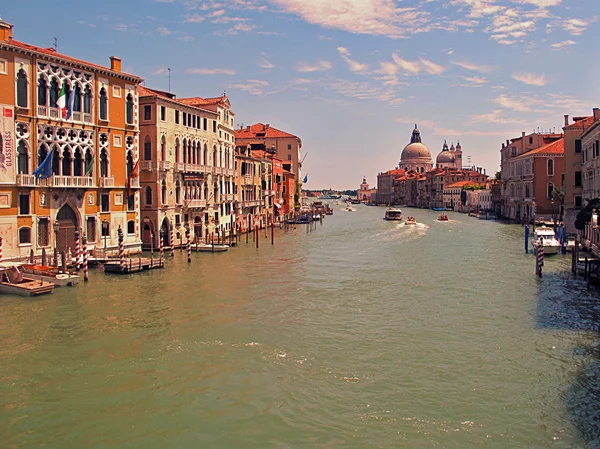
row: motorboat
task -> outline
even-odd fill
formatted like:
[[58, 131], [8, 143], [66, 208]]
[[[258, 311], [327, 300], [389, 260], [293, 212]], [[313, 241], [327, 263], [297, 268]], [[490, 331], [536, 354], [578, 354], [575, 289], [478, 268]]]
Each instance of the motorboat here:
[[402, 211], [400, 208], [390, 207], [386, 209], [384, 218], [385, 220], [396, 221], [401, 221], [403, 217], [402, 216]]
[[56, 287], [65, 286], [71, 286], [79, 284], [80, 276], [69, 272], [59, 272], [57, 268], [52, 266], [46, 266], [31, 264], [24, 264], [20, 267], [26, 276], [35, 280], [43, 280], [55, 284]]
[[203, 252], [225, 252], [229, 250], [229, 245], [213, 244], [215, 245], [211, 244], [195, 243], [197, 244], [191, 244], [191, 249], [192, 251]]
[[406, 220], [405, 225], [416, 225], [417, 223], [415, 217], [409, 216]]
[[56, 284], [40, 280], [36, 280], [29, 277], [25, 276], [19, 267], [15, 265], [2, 265], [0, 268], [0, 293], [23, 296], [34, 296], [51, 292], [54, 288]]
[[544, 251], [544, 255], [554, 255], [559, 253], [561, 246], [560, 242], [556, 238], [554, 230], [550, 227], [546, 226], [540, 226], [535, 229], [534, 240], [536, 245], [542, 244]]
[[448, 215], [444, 213], [443, 213], [439, 215], [437, 220], [439, 221], [446, 222], [449, 220], [448, 217]]
[[356, 211], [356, 209], [352, 207], [351, 203], [348, 201], [346, 204], [346, 208], [343, 209], [343, 210], [348, 212], [352, 212]]

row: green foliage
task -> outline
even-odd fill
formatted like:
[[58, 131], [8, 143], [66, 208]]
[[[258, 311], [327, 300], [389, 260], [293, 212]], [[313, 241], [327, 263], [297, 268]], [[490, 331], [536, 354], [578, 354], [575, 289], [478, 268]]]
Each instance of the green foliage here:
[[478, 190], [482, 190], [486, 189], [486, 186], [482, 184], [477, 184], [475, 185], [468, 185], [463, 187], [463, 190], [467, 190], [471, 191]]
[[498, 170], [495, 174], [495, 180], [500, 181], [501, 179], [501, 172], [499, 171]]

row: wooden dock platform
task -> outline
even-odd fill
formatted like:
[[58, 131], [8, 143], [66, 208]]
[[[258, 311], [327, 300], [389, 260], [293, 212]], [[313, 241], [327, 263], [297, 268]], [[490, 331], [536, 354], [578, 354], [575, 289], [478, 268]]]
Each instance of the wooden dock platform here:
[[121, 267], [120, 260], [114, 260], [114, 259], [107, 261], [104, 265], [104, 270], [106, 273], [117, 274], [127, 274], [155, 269], [164, 268], [164, 261], [161, 262], [159, 258], [126, 258], [125, 261], [124, 267]]

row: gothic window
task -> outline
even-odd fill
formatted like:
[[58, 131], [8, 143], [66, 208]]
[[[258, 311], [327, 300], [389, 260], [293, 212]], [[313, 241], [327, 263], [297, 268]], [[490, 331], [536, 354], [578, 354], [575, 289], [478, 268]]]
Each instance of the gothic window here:
[[16, 88], [17, 96], [17, 106], [23, 108], [28, 108], [28, 94], [27, 90], [28, 86], [27, 73], [21, 68], [17, 74]]
[[165, 138], [166, 137], [162, 136], [161, 141], [161, 160], [165, 161], [167, 159], [166, 150], [166, 145]]
[[47, 82], [44, 76], [42, 75], [41, 74], [38, 80], [38, 105], [43, 106], [47, 106], [47, 97], [48, 89]]
[[204, 144], [203, 155], [203, 163], [204, 165], [208, 165], [208, 153], [207, 144]]
[[179, 181], [176, 182], [175, 195], [175, 202], [176, 204], [180, 204], [181, 194], [181, 189]]
[[56, 108], [57, 106], [58, 108], [57, 103], [60, 90], [59, 89], [59, 84], [57, 79], [53, 78], [50, 84], [50, 107]]
[[76, 83], [75, 88], [73, 102], [73, 111], [77, 112], [81, 112], [81, 97], [82, 95], [81, 88], [78, 83], [77, 85]]
[[102, 149], [100, 153], [100, 176], [103, 177], [108, 177], [108, 170], [109, 166], [108, 162], [108, 158], [107, 154], [106, 149]]
[[175, 144], [175, 162], [178, 163], [180, 162], [180, 150], [179, 139], [176, 139]]
[[91, 111], [91, 91], [89, 86], [86, 86], [84, 90], [83, 99], [83, 112], [86, 113], [90, 113]]
[[167, 189], [165, 181], [163, 179], [162, 183], [161, 192], [161, 196], [162, 204], [165, 205], [167, 204]]
[[152, 160], [151, 147], [151, 143], [150, 138], [147, 134], [144, 139], [144, 160], [148, 161]]
[[217, 158], [217, 153], [216, 146], [213, 146], [213, 159], [212, 164], [213, 166], [217, 166], [217, 162], [216, 164]]
[[554, 184], [549, 182], [547, 190], [548, 198], [548, 199], [552, 199], [552, 195], [554, 190]]
[[47, 156], [48, 152], [48, 150], [45, 144], [41, 144], [38, 150], [38, 156], [37, 165], [40, 166]]
[[99, 111], [100, 119], [103, 120], [108, 120], [108, 101], [107, 92], [105, 88], [104, 87], [100, 90], [99, 103]]
[[52, 173], [55, 175], [60, 175], [60, 158], [59, 149], [57, 145], [53, 145], [52, 166]]
[[185, 138], [183, 141], [183, 163], [187, 163], [187, 141]]
[[132, 151], [129, 150], [127, 153], [126, 162], [126, 169], [127, 177], [129, 177], [131, 172], [132, 172], [134, 164], [133, 161], [133, 156]]
[[90, 150], [87, 150], [85, 156], [85, 176], [91, 177], [93, 172], [93, 158]]
[[67, 147], [63, 150], [62, 165], [62, 175], [67, 176], [71, 176], [71, 165], [72, 159], [70, 151]]
[[83, 176], [83, 157], [81, 148], [78, 147], [75, 151], [73, 165], [73, 176]]
[[196, 156], [197, 164], [201, 164], [201, 143], [199, 142], [197, 142], [196, 147]]
[[[20, 140], [17, 148], [18, 160], [18, 174], [29, 174], [29, 169], [28, 152], [24, 142]], [[0, 139], [1, 142], [1, 136]]]
[[133, 96], [129, 93], [126, 98], [126, 123], [129, 124], [133, 124], [134, 108]]
[[150, 186], [148, 186], [146, 187], [145, 196], [145, 204], [148, 205], [152, 205], [152, 190]]

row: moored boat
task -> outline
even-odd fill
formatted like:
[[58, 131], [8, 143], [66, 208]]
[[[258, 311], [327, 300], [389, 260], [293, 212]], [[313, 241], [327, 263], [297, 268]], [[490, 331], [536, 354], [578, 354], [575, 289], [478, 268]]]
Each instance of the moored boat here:
[[544, 251], [544, 255], [554, 255], [558, 254], [561, 246], [560, 242], [556, 238], [555, 233], [553, 229], [547, 226], [540, 226], [535, 229], [535, 244], [542, 244]]
[[194, 251], [203, 252], [224, 252], [228, 251], [229, 247], [229, 245], [224, 245], [214, 244], [216, 245], [208, 244], [203, 244], [197, 243], [199, 244], [192, 244], [190, 248]]
[[396, 221], [401, 221], [402, 219], [402, 211], [400, 208], [390, 207], [386, 209], [384, 218], [385, 220]]
[[69, 272], [65, 273], [58, 273], [56, 267], [30, 264], [24, 264], [20, 267], [26, 276], [35, 280], [40, 280], [52, 283], [57, 287], [64, 286], [72, 286], [78, 284], [80, 280], [80, 276]]
[[446, 222], [450, 219], [448, 219], [448, 215], [444, 213], [443, 213], [439, 215], [437, 220]]
[[406, 220], [405, 225], [416, 225], [417, 223], [415, 217], [409, 216]]
[[36, 280], [23, 275], [23, 273], [16, 265], [4, 265], [0, 267], [0, 293], [23, 296], [34, 296], [51, 292], [54, 288], [54, 283], [48, 282], [41, 280]]

